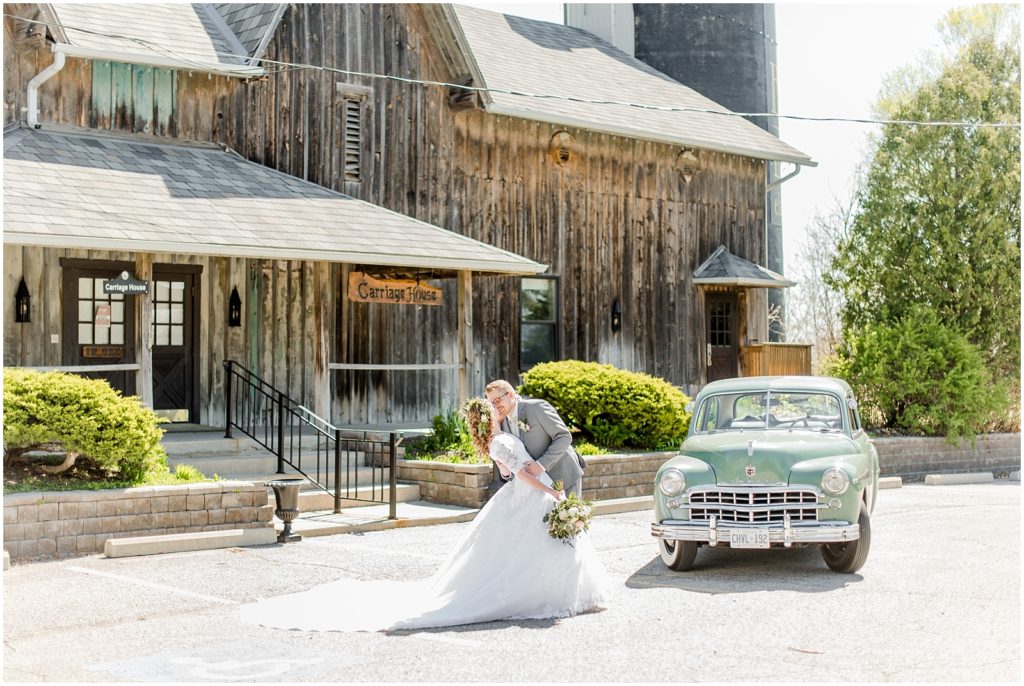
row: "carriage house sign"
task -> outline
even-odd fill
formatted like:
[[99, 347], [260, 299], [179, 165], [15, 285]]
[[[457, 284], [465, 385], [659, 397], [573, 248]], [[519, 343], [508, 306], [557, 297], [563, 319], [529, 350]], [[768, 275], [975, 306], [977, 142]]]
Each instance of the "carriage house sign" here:
[[362, 272], [351, 272], [349, 276], [348, 289], [348, 299], [355, 302], [364, 302], [421, 305], [442, 305], [442, 289], [426, 285], [418, 281], [413, 280], [379, 279]]
[[132, 295], [147, 294], [149, 289], [149, 285], [148, 281], [139, 280], [129, 275], [128, 271], [122, 271], [118, 278], [107, 280], [103, 282], [103, 292], [106, 294], [115, 294]]

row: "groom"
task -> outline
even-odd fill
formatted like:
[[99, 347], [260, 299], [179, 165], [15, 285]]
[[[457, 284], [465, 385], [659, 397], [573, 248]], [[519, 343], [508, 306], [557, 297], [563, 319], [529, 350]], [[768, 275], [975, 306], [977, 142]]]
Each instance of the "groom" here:
[[485, 387], [485, 395], [499, 418], [502, 432], [516, 435], [524, 444], [531, 457], [543, 466], [552, 481], [562, 480], [567, 496], [571, 491], [581, 496], [583, 469], [585, 465], [571, 445], [572, 439], [569, 430], [555, 409], [546, 400], [521, 398], [506, 380], [494, 380]]

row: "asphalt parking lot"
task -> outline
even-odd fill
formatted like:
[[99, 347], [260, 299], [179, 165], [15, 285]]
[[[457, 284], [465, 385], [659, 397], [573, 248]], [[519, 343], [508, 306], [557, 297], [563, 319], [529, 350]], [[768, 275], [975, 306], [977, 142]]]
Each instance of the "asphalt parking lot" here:
[[649, 532], [650, 512], [635, 512], [597, 517], [591, 533], [615, 586], [607, 609], [569, 619], [518, 621], [386, 634], [350, 634], [281, 631], [245, 624], [237, 618], [237, 606], [259, 598], [301, 590], [342, 577], [411, 579], [430, 575], [469, 524], [453, 524], [306, 539], [302, 543], [113, 559], [97, 556], [14, 566], [4, 573], [4, 681], [9, 682], [171, 682], [584, 681], [1018, 681], [1020, 676], [1020, 483], [1003, 481], [982, 485], [936, 486], [914, 485], [880, 492], [874, 516], [872, 549], [865, 567], [853, 576], [830, 573], [815, 549], [756, 551], [702, 550], [692, 573], [674, 573], [663, 567]]

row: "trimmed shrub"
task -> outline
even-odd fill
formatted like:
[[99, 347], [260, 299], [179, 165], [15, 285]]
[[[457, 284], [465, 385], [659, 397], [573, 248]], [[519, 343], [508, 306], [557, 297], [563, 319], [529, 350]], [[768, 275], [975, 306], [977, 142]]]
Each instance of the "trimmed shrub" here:
[[587, 439], [606, 448], [672, 449], [678, 447], [688, 431], [690, 414], [684, 409], [690, 398], [664, 380], [646, 374], [626, 371], [607, 364], [568, 360], [538, 364], [523, 375], [519, 392], [526, 396], [545, 399], [553, 405], [572, 430], [578, 430]]
[[1005, 385], [994, 382], [983, 362], [981, 354], [964, 336], [942, 323], [934, 312], [926, 308], [918, 308], [900, 322], [869, 326], [849, 336], [846, 345], [825, 365], [827, 374], [845, 379], [857, 392], [862, 418], [867, 426], [895, 429], [918, 435], [944, 435], [953, 443], [961, 436], [973, 437], [1006, 410], [1009, 404]]
[[58, 372], [41, 372], [5, 367], [3, 375], [5, 461], [50, 444], [59, 444], [66, 452], [77, 454], [78, 464], [87, 461], [114, 478], [135, 483], [141, 482], [149, 472], [158, 469], [167, 470], [166, 455], [160, 443], [163, 432], [158, 426], [159, 418], [134, 397], [124, 397], [104, 381]]

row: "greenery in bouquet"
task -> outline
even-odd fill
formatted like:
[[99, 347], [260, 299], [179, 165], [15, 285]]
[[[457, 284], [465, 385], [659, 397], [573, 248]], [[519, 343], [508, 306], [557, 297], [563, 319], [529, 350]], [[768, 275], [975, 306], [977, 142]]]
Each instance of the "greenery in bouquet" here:
[[[581, 533], [589, 530], [592, 513], [592, 501], [582, 499], [574, 493], [570, 493], [562, 500], [558, 501], [549, 513], [545, 515], [543, 520], [548, 526], [549, 535], [567, 545], [573, 546], [576, 537]], [[553, 488], [559, 491], [564, 490], [561, 481], [554, 483]]]

